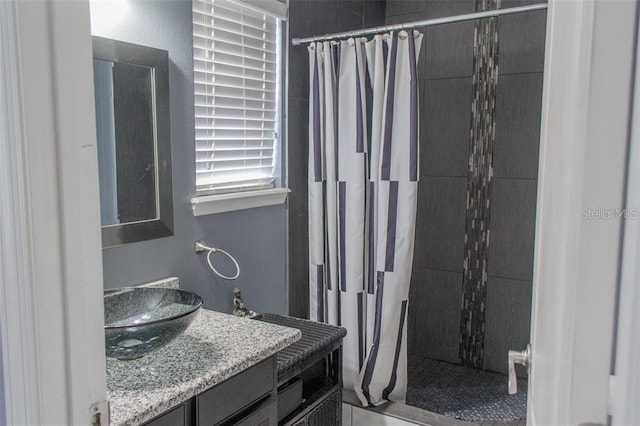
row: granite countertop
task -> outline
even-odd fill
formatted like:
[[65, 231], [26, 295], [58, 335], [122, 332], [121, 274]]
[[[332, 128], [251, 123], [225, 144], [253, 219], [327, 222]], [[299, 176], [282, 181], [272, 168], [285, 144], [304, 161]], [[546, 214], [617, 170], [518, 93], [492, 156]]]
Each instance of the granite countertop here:
[[191, 325], [182, 335], [165, 347], [140, 359], [129, 361], [107, 359], [107, 396], [110, 406], [111, 425], [137, 425], [145, 422], [255, 364], [298, 340], [302, 336], [299, 330], [202, 309]]

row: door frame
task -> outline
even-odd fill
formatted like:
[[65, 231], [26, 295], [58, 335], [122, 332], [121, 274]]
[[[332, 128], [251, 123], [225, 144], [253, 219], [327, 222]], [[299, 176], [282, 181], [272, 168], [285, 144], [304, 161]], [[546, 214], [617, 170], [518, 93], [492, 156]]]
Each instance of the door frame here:
[[[3, 213], [0, 217], [0, 259], [3, 266], [0, 276], [1, 311], [2, 385], [0, 389], [5, 411], [0, 414], [0, 424], [89, 424], [94, 420], [94, 405], [106, 400], [102, 290], [102, 261], [92, 69], [89, 5], [88, 0], [70, 1], [0, 1], [0, 19], [2, 32], [0, 84], [8, 96], [0, 106], [2, 121], [0, 128], [2, 178], [0, 184]], [[103, 403], [101, 423], [108, 424], [108, 413]]]
[[636, 48], [633, 101], [631, 116], [631, 132], [629, 146], [627, 173], [627, 187], [625, 204], [628, 220], [624, 222], [623, 247], [618, 304], [618, 312], [614, 374], [615, 378], [613, 385], [615, 389], [611, 398], [613, 415], [612, 422], [613, 426], [624, 426], [640, 423], [640, 366], [637, 361], [640, 357], [640, 324], [637, 319], [637, 312], [640, 312], [640, 166], [640, 106], [640, 44], [636, 38]]
[[622, 220], [614, 211], [624, 206], [625, 173], [636, 32], [636, 2], [592, 0], [576, 1], [550, 0], [548, 9], [535, 248], [532, 323], [532, 350], [528, 400], [528, 425], [607, 423], [609, 384], [617, 285], [621, 250], [620, 246]]

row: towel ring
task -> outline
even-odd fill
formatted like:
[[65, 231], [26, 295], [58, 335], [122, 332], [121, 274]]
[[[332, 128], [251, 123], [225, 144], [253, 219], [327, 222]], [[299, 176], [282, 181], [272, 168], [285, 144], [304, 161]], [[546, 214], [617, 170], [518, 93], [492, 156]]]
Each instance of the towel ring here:
[[[205, 244], [203, 240], [197, 240], [194, 247], [196, 253], [201, 254], [199, 253], [207, 252], [207, 262], [211, 270], [218, 276], [226, 280], [234, 280], [238, 278], [240, 274], [240, 268], [238, 263], [234, 257], [230, 254], [224, 250], [210, 247]], [[230, 259], [233, 263], [236, 269], [236, 273], [232, 276], [228, 276], [223, 274], [216, 269], [213, 265], [211, 259], [211, 255], [219, 252], [223, 254]]]

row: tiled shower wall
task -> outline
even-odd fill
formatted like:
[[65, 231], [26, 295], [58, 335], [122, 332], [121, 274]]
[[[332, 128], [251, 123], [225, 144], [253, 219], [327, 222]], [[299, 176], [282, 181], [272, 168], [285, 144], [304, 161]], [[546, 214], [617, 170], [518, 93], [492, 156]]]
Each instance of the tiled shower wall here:
[[[474, 22], [467, 22], [424, 28], [425, 40], [420, 56], [421, 118], [421, 179], [419, 187], [417, 230], [409, 309], [409, 350], [436, 359], [460, 363], [459, 352], [464, 251], [466, 199], [467, 190], [472, 96]], [[501, 17], [498, 21], [499, 46], [492, 190], [487, 289], [484, 324], [484, 369], [506, 372], [507, 349], [523, 349], [529, 341], [534, 234], [545, 29], [545, 10]], [[387, 0], [386, 5], [386, 24], [392, 24], [474, 12], [476, 0], [414, 1]], [[502, 9], [532, 2], [502, 1]]]
[[[309, 64], [307, 45], [289, 47], [288, 137], [288, 162], [289, 186], [292, 191], [289, 197], [289, 315], [308, 319], [308, 201], [307, 192], [308, 134]], [[383, 25], [385, 18], [385, 2], [376, 0], [337, 1], [329, 0], [289, 0], [289, 37], [302, 37]]]

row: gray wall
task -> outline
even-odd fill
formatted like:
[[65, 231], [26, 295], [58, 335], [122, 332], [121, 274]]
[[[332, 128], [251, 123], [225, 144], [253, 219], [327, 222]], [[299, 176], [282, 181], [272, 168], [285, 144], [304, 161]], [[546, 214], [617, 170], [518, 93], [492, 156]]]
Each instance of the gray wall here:
[[[307, 45], [290, 48], [289, 59], [288, 154], [289, 186], [292, 191], [289, 200], [289, 299], [290, 315], [308, 319], [308, 199], [307, 195], [308, 133], [309, 64]], [[384, 21], [384, 1], [371, 0], [347, 1], [301, 0], [290, 0], [289, 10], [290, 24], [290, 37], [303, 37], [382, 25]]]
[[[189, 202], [195, 191], [194, 115], [193, 96], [191, 1], [170, 0], [158, 1], [133, 0], [124, 3], [128, 7], [119, 21], [101, 22], [92, 18], [92, 34], [100, 36], [167, 50], [169, 54], [170, 66], [171, 126], [175, 236], [105, 249], [103, 255], [105, 288], [137, 284], [169, 276], [177, 276], [184, 288], [194, 290], [204, 298], [206, 308], [227, 312], [232, 311], [232, 291], [235, 286], [239, 286], [249, 307], [260, 312], [286, 313], [287, 307], [286, 266], [286, 207], [282, 205], [199, 217], [193, 217]], [[193, 245], [197, 239], [203, 239], [211, 245], [228, 251], [236, 257], [242, 269], [238, 281], [225, 281], [214, 276], [209, 270], [204, 256], [194, 254]], [[228, 264], [220, 263], [220, 268], [229, 272]]]
[[[432, 358], [459, 363], [459, 349], [467, 171], [471, 113], [474, 22], [467, 22], [425, 28], [425, 40], [420, 58], [421, 116], [421, 178], [419, 190], [417, 231], [409, 310], [409, 351]], [[485, 325], [485, 370], [506, 371], [507, 349], [523, 349], [529, 341], [533, 252], [545, 29], [545, 11], [499, 17], [499, 73], [496, 104], [496, 132], [490, 237]], [[387, 0], [386, 23], [391, 24], [475, 12], [475, 0], [439, 1], [407, 1]], [[524, 1], [503, 1], [502, 8], [523, 5]]]

